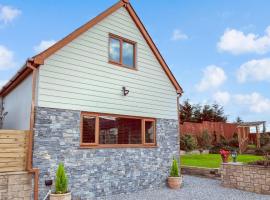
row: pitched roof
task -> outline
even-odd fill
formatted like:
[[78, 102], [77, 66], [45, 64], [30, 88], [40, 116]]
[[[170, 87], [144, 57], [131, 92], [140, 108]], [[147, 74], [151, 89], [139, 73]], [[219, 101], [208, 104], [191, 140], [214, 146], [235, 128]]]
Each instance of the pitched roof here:
[[[133, 8], [128, 0], [121, 0], [115, 4], [91, 20], [68, 35], [64, 38], [53, 45], [44, 51], [33, 57], [32, 56], [31, 62], [38, 67], [43, 64], [44, 64], [44, 60], [57, 51], [82, 34], [109, 15], [123, 6], [127, 10], [134, 22], [144, 38], [157, 59], [168, 77], [172, 83], [175, 88], [177, 93], [181, 94], [183, 91], [181, 87], [174, 76], [163, 58], [146, 29]], [[25, 64], [22, 69], [4, 86], [0, 92], [0, 96], [5, 96], [30, 74], [31, 70], [30, 71]]]

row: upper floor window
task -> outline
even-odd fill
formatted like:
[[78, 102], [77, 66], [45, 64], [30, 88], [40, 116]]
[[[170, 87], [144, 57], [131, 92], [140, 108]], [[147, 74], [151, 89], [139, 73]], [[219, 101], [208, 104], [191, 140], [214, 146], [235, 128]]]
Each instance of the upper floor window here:
[[109, 36], [109, 61], [110, 63], [119, 65], [125, 67], [133, 69], [137, 68], [136, 67], [136, 43], [127, 39], [111, 34]]

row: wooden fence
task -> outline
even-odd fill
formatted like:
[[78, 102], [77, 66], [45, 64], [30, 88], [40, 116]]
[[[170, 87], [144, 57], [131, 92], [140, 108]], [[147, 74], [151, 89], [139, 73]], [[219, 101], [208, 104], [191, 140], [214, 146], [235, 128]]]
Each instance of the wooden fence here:
[[15, 130], [0, 130], [0, 172], [24, 171], [26, 170], [27, 154], [28, 148], [28, 139], [29, 131]]

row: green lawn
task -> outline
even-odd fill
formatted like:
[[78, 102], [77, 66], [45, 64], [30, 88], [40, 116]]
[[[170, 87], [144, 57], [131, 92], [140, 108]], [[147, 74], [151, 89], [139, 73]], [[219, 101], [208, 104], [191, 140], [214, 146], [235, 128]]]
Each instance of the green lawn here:
[[[221, 163], [221, 158], [220, 154], [206, 154], [202, 155], [183, 155], [180, 157], [181, 163], [182, 165], [191, 166], [203, 167], [212, 168], [219, 168]], [[262, 159], [262, 156], [248, 155], [238, 155], [237, 160], [239, 162], [243, 162], [245, 163], [254, 161]]]

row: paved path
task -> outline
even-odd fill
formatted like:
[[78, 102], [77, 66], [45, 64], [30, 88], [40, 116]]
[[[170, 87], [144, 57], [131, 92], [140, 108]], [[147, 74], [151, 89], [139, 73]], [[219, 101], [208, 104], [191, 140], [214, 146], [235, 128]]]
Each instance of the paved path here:
[[220, 185], [220, 181], [216, 180], [209, 179], [196, 177], [192, 176], [184, 176], [184, 184], [182, 188], [178, 190], [171, 190], [167, 188], [163, 188], [158, 190], [147, 190], [132, 194], [126, 195], [117, 195], [107, 198], [107, 200], [270, 200], [270, 195], [261, 195], [233, 189], [225, 188]]

